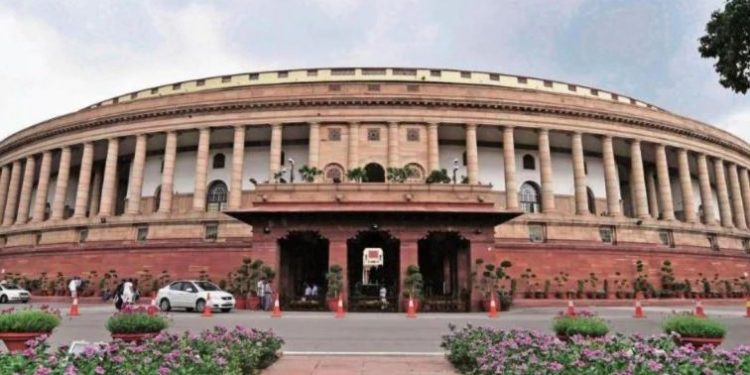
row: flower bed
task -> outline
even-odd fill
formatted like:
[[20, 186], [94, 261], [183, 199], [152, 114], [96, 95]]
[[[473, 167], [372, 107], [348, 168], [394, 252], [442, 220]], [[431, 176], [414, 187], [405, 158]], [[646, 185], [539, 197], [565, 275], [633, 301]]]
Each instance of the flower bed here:
[[37, 339], [23, 354], [0, 356], [0, 367], [3, 373], [36, 374], [153, 374], [164, 375], [169, 374], [234, 375], [255, 374], [278, 359], [278, 353], [284, 341], [269, 332], [260, 331], [237, 326], [231, 330], [220, 327], [205, 331], [197, 335], [186, 333], [182, 335], [163, 333], [138, 345], [118, 341], [85, 348], [82, 354], [74, 355], [67, 354], [67, 348], [62, 347], [56, 352], [51, 352], [44, 338]]
[[674, 342], [673, 337], [665, 335], [646, 338], [638, 336], [628, 337], [618, 334], [596, 339], [584, 339], [575, 336], [569, 343], [562, 342], [551, 335], [536, 332], [519, 330], [504, 331], [468, 326], [460, 330], [451, 327], [451, 333], [443, 338], [442, 347], [448, 351], [447, 358], [461, 373], [475, 375], [504, 374], [635, 374], [750, 374], [750, 347], [745, 346], [729, 351], [710, 348], [694, 349], [690, 346], [679, 346]]

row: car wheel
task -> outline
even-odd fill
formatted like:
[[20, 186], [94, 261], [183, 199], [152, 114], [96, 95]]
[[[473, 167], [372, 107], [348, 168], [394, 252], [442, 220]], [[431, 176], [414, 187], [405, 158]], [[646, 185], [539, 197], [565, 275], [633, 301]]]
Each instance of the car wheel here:
[[0, 295], [0, 303], [7, 303], [8, 301], [8, 299], [6, 295], [2, 295], [1, 297]]
[[231, 308], [224, 308], [220, 310], [224, 313], [229, 313], [231, 310]]
[[201, 299], [196, 302], [195, 311], [197, 312], [201, 312], [204, 310], [206, 302], [202, 299]]
[[167, 301], [169, 300], [165, 298], [160, 301], [159, 306], [161, 310], [162, 311], [167, 312], [171, 310], [171, 306], [169, 301]]

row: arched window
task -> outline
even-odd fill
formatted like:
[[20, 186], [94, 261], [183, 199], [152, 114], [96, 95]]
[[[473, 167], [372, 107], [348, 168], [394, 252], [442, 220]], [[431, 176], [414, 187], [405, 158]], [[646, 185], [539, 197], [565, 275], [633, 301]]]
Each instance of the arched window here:
[[592, 189], [589, 187], [587, 187], [587, 199], [589, 212], [593, 214], [596, 214], [596, 205], [595, 196]]
[[338, 164], [333, 163], [327, 165], [324, 169], [324, 173], [325, 181], [329, 183], [339, 183], [343, 181], [344, 177], [344, 171], [343, 167]]
[[535, 160], [533, 156], [529, 154], [527, 154], [523, 156], [522, 161], [522, 165], [524, 170], [535, 170], [536, 168]]
[[227, 197], [228, 190], [227, 185], [222, 181], [218, 180], [211, 183], [208, 189], [206, 203], [207, 201], [207, 211], [212, 212], [221, 211], [226, 208]]
[[214, 170], [215, 169], [221, 169], [225, 168], [226, 158], [224, 154], [223, 153], [219, 153], [214, 156], [212, 165]]
[[527, 181], [521, 185], [519, 192], [519, 199], [521, 207], [524, 212], [531, 213], [537, 213], [541, 211], [541, 203], [540, 190], [537, 184], [531, 181]]
[[382, 166], [376, 163], [369, 163], [364, 167], [367, 177], [367, 181], [365, 182], [376, 183], [381, 182], [385, 182], [385, 171]]
[[410, 174], [407, 178], [406, 183], [419, 183], [424, 182], [425, 176], [424, 168], [420, 165], [416, 163], [410, 163], [405, 166], [409, 169]]

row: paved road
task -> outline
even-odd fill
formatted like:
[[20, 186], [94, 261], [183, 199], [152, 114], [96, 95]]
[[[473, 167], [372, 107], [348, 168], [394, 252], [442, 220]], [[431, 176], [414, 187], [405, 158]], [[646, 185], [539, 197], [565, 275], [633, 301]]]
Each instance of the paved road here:
[[[286, 341], [283, 350], [287, 352], [428, 353], [440, 352], [440, 337], [447, 333], [449, 324], [462, 326], [468, 323], [478, 326], [488, 326], [507, 329], [520, 328], [549, 331], [552, 318], [561, 308], [523, 308], [504, 313], [497, 319], [490, 319], [486, 315], [477, 313], [445, 314], [421, 314], [415, 319], [408, 319], [402, 314], [350, 313], [343, 319], [335, 319], [331, 313], [302, 313], [286, 312], [281, 319], [271, 318], [269, 313], [241, 311], [224, 314], [216, 312], [212, 318], [205, 318], [196, 313], [177, 312], [169, 314], [172, 323], [169, 330], [173, 332], [194, 331], [209, 328], [215, 325], [229, 326], [242, 325], [263, 329], [272, 329]], [[80, 306], [81, 316], [74, 318], [65, 317], [63, 322], [51, 336], [51, 344], [56, 345], [68, 345], [72, 340], [106, 341], [110, 338], [104, 327], [105, 320], [115, 311], [110, 305]], [[595, 308], [598, 314], [610, 322], [611, 330], [626, 333], [659, 334], [662, 319], [676, 308], [645, 307], [646, 319], [638, 320], [632, 319], [632, 308]], [[734, 347], [740, 345], [750, 345], [750, 319], [745, 317], [741, 307], [710, 307], [705, 310], [709, 315], [720, 319], [727, 325], [729, 332], [723, 347]], [[688, 311], [691, 306], [676, 310]]]

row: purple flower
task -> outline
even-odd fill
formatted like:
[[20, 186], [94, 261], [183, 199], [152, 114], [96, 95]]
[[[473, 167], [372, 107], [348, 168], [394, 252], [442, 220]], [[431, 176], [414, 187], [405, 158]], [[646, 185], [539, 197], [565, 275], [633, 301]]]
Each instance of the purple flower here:
[[559, 371], [563, 369], [564, 367], [563, 365], [557, 362], [552, 362], [548, 365], [548, 369], [552, 371]]
[[659, 363], [652, 360], [651, 359], [648, 363], [648, 368], [652, 371], [656, 372], [662, 369], [663, 366]]
[[34, 373], [34, 375], [47, 375], [51, 374], [52, 370], [46, 367], [42, 366], [41, 365]]
[[158, 374], [161, 375], [169, 375], [170, 373], [170, 369], [166, 367], [163, 366], [158, 369]]
[[104, 375], [106, 372], [106, 370], [102, 367], [101, 366], [97, 366], [94, 371], [97, 375]]
[[77, 368], [73, 365], [72, 364], [67, 366], [65, 370], [64, 375], [78, 375], [78, 373]]

